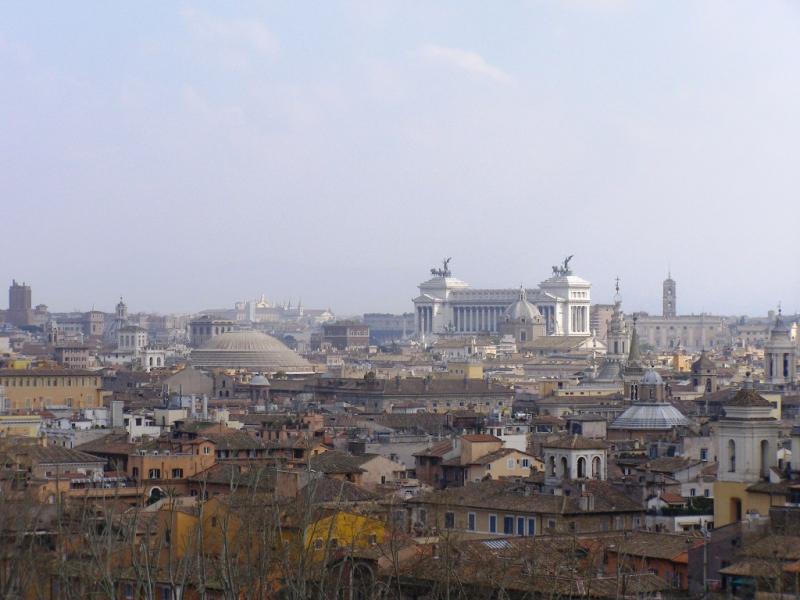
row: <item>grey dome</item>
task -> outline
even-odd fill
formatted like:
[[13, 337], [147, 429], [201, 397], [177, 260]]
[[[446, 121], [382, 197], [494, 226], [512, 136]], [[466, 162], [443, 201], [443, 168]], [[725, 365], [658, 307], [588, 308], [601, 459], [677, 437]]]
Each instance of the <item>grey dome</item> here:
[[522, 321], [523, 319], [527, 322], [540, 322], [543, 318], [538, 308], [527, 300], [527, 294], [524, 288], [521, 286], [518, 299], [506, 309], [504, 315], [508, 320], [515, 321]]
[[771, 331], [771, 337], [775, 337], [780, 336], [788, 337], [790, 334], [790, 328], [785, 322], [782, 316], [782, 312], [779, 308], [775, 321], [775, 322]]
[[268, 380], [263, 374], [257, 374], [251, 378], [250, 383], [251, 386], [271, 386]]
[[716, 365], [708, 356], [705, 350], [702, 350], [700, 357], [696, 361], [692, 363], [691, 368], [691, 372], [694, 374], [700, 374], [704, 371], [708, 372], [716, 369]]
[[669, 403], [661, 402], [652, 402], [648, 403], [638, 402], [631, 406], [620, 415], [608, 428], [613, 429], [636, 430], [670, 430], [677, 426], [686, 426], [691, 423], [680, 411]]
[[658, 372], [651, 368], [646, 371], [641, 380], [640, 383], [644, 385], [663, 385], [663, 380]]
[[622, 372], [622, 364], [615, 360], [605, 359], [594, 381], [619, 381], [623, 379]]
[[309, 373], [314, 371], [312, 365], [275, 338], [257, 331], [247, 330], [228, 332], [214, 336], [199, 348], [192, 351], [191, 360], [195, 367], [243, 369], [269, 373], [281, 371], [288, 373]]

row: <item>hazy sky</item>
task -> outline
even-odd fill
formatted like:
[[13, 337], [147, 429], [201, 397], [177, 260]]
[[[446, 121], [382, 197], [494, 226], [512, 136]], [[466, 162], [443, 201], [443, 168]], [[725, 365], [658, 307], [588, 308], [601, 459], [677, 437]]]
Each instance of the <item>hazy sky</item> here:
[[132, 310], [191, 311], [260, 295], [346, 312], [410, 310], [417, 284], [446, 255], [456, 276], [480, 287], [536, 285], [569, 253], [576, 273], [592, 281], [594, 301], [610, 301], [614, 276], [621, 276], [626, 310], [660, 311], [661, 282], [669, 266], [678, 282], [678, 311], [763, 314], [781, 299], [787, 311], [800, 308], [797, 231], [800, 224], [800, 6], [795, 2], [689, 2], [588, 0], [511, 2], [247, 2], [233, 3], [106, 2], [4, 2], [0, 15], [0, 287], [14, 277], [32, 283], [35, 300], [58, 310], [96, 306], [109, 311], [122, 293]]

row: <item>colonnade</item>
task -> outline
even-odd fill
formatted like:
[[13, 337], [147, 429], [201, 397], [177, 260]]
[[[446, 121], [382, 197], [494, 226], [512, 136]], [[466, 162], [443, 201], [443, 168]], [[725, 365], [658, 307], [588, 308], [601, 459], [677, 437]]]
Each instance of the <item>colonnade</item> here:
[[[507, 306], [491, 305], [477, 305], [475, 306], [456, 306], [452, 308], [452, 326], [454, 331], [459, 333], [498, 332]], [[571, 306], [570, 311], [570, 321], [568, 331], [572, 333], [589, 333], [589, 308], [585, 306]], [[434, 306], [417, 306], [417, 334], [429, 334], [434, 332], [433, 322], [434, 312]], [[547, 305], [539, 307], [548, 329], [548, 334], [553, 334], [556, 318], [554, 306]], [[558, 331], [563, 335], [567, 331]]]
[[417, 329], [418, 333], [432, 333], [433, 311], [433, 307], [429, 306], [423, 306], [421, 307], [417, 307]]
[[571, 306], [570, 316], [569, 331], [573, 333], [589, 333], [589, 320], [588, 307], [584, 306]]
[[486, 331], [495, 332], [498, 330], [498, 326], [506, 307], [496, 306], [466, 306], [453, 308], [453, 325], [456, 332], [475, 332]]

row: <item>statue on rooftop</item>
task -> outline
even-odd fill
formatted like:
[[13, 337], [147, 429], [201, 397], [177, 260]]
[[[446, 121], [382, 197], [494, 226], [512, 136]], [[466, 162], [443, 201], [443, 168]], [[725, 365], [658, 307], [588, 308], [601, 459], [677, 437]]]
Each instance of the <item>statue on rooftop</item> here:
[[431, 275], [441, 277], [451, 277], [451, 272], [449, 269], [449, 264], [453, 257], [448, 257], [443, 259], [441, 269], [433, 268], [430, 269]]
[[562, 265], [552, 266], [553, 276], [566, 276], [572, 274], [569, 264], [572, 259], [574, 255], [570, 255], [564, 260]]

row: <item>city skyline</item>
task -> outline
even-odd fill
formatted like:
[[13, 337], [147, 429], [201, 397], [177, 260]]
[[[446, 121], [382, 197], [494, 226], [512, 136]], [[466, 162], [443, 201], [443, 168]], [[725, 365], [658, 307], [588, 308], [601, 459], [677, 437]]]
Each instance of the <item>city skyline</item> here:
[[[35, 287], [28, 281], [21, 278], [11, 278], [14, 283], [31, 286], [33, 293], [32, 305], [45, 304], [50, 312], [57, 313], [82, 312], [89, 310], [98, 310], [108, 313], [113, 313], [116, 302], [123, 301], [135, 313], [170, 314], [194, 314], [216, 310], [230, 310], [239, 302], [256, 302], [264, 298], [273, 306], [287, 305], [297, 307], [298, 303], [305, 308], [330, 308], [335, 314], [345, 317], [356, 317], [365, 313], [413, 314], [414, 310], [413, 303], [409, 302], [409, 308], [394, 310], [379, 307], [361, 311], [341, 310], [323, 301], [317, 304], [304, 301], [302, 296], [282, 295], [278, 293], [274, 296], [265, 292], [261, 292], [245, 297], [234, 298], [225, 304], [213, 305], [199, 305], [188, 310], [167, 310], [149, 305], [142, 307], [130, 306], [128, 298], [125, 294], [120, 295], [107, 305], [102, 302], [94, 302], [89, 305], [81, 305], [65, 308], [52, 306], [46, 300], [37, 296]], [[730, 317], [748, 316], [758, 318], [767, 316], [771, 312], [782, 310], [785, 315], [800, 314], [800, 312], [781, 300], [759, 313], [726, 313], [709, 308], [698, 311], [683, 308], [680, 282], [677, 281], [677, 302], [678, 314], [686, 315], [715, 314]], [[625, 300], [625, 288], [622, 278], [614, 278], [613, 286], [620, 285], [620, 297], [623, 303], [623, 309], [627, 314], [642, 313], [653, 315], [662, 315], [661, 286], [656, 298], [645, 307], [639, 306], [630, 306]], [[608, 305], [613, 304], [617, 292], [613, 288], [611, 297], [597, 298], [595, 283], [590, 281], [592, 288], [592, 304]], [[513, 291], [518, 286], [508, 285], [499, 285], [494, 289], [504, 289]], [[666, 274], [675, 278], [670, 269]], [[527, 282], [519, 284], [531, 287]], [[452, 276], [461, 279], [454, 272]], [[480, 286], [470, 285], [475, 288]]]
[[575, 253], [575, 271], [593, 283], [595, 302], [611, 301], [614, 277], [622, 277], [625, 308], [658, 311], [661, 281], [670, 267], [678, 281], [679, 311], [761, 315], [780, 301], [792, 313], [800, 288], [791, 223], [800, 177], [793, 162], [800, 124], [794, 101], [800, 91], [798, 6], [779, 2], [671, 5], [612, 1], [523, 3], [490, 12], [481, 3], [334, 3], [309, 11], [295, 4], [143, 3], [128, 7], [98, 3], [0, 7], [0, 73], [4, 77], [0, 183], [6, 227], [0, 241], [0, 281], [28, 280], [37, 299], [59, 310], [101, 304], [107, 311], [122, 293], [133, 308], [188, 313], [264, 293], [272, 299], [301, 298], [307, 306], [330, 306], [340, 313], [409, 311], [417, 285], [444, 253], [454, 256], [454, 273], [476, 287], [534, 286], [548, 276], [550, 264]]

